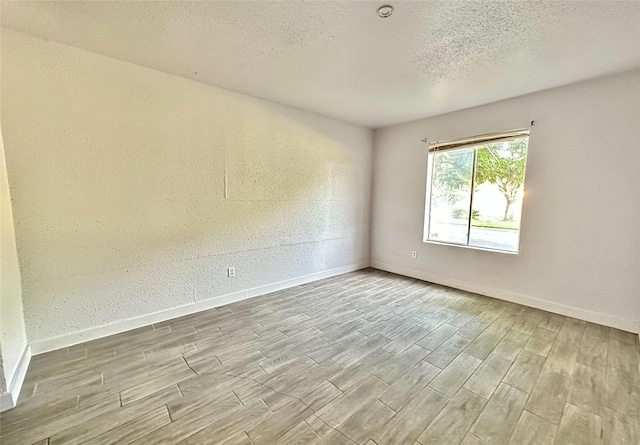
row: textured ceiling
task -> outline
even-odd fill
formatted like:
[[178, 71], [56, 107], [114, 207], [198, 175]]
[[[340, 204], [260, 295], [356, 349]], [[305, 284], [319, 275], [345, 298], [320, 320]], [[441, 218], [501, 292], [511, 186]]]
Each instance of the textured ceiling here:
[[380, 19], [375, 12], [382, 2], [268, 2], [183, 2], [126, 1], [116, 2], [2, 2], [3, 26], [195, 80], [367, 126], [378, 127], [478, 105], [640, 66], [640, 2], [598, 1], [416, 2], [394, 1], [395, 12], [389, 19]]

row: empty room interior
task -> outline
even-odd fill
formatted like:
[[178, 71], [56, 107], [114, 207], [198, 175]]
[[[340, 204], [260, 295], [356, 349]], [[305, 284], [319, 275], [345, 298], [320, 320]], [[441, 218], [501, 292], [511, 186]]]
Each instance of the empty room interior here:
[[125, 444], [316, 445], [640, 445], [640, 1], [162, 1], [0, 1], [1, 250], [0, 315], [0, 443], [4, 445]]

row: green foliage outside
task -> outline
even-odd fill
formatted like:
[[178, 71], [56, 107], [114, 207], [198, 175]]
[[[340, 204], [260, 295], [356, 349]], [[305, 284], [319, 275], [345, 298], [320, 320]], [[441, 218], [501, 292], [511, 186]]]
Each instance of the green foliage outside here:
[[503, 221], [507, 221], [511, 219], [510, 210], [524, 184], [526, 162], [527, 144], [527, 138], [520, 138], [508, 144], [498, 143], [488, 144], [477, 149], [476, 185], [486, 182], [497, 185], [500, 191], [505, 198], [506, 204]]
[[437, 154], [434, 159], [434, 164], [433, 183], [435, 187], [440, 193], [439, 198], [444, 200], [450, 204], [454, 204], [458, 199], [458, 192], [469, 189], [473, 170], [473, 149], [462, 149], [460, 150], [450, 151]]
[[[510, 212], [512, 205], [516, 202], [524, 184], [527, 148], [527, 138], [521, 138], [506, 144], [501, 142], [493, 143], [477, 147], [477, 162], [475, 188], [484, 182], [496, 185], [504, 197], [506, 203], [504, 212], [503, 221], [507, 222], [513, 220]], [[473, 148], [438, 153], [434, 160], [434, 172], [433, 183], [440, 194], [439, 198], [443, 199], [452, 204], [456, 202], [460, 191], [470, 189], [473, 171]], [[518, 228], [516, 224], [504, 224], [496, 225], [496, 221], [480, 221], [480, 216], [475, 210], [472, 216], [475, 221], [473, 225], [477, 227]]]

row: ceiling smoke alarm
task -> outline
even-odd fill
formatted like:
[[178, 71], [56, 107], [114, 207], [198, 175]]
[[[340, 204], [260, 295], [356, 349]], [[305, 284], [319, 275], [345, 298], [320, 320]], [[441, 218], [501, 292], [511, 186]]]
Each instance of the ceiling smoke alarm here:
[[384, 5], [379, 8], [377, 12], [379, 17], [383, 18], [387, 18], [391, 16], [393, 12], [393, 7], [389, 5]]

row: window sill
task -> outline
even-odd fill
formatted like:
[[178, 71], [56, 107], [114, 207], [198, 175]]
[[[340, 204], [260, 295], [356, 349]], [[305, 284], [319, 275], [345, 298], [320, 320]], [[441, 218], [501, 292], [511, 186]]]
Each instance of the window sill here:
[[483, 251], [493, 253], [513, 255], [518, 255], [519, 251], [513, 251], [494, 249], [465, 245], [451, 243], [441, 242], [429, 240], [422, 240], [426, 244], [430, 244], [451, 247], [466, 249], [473, 250]]

